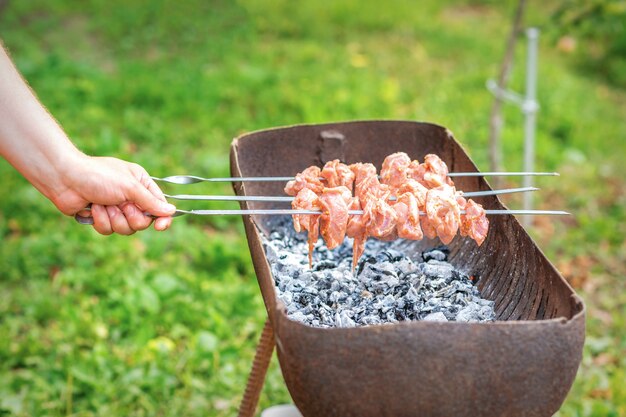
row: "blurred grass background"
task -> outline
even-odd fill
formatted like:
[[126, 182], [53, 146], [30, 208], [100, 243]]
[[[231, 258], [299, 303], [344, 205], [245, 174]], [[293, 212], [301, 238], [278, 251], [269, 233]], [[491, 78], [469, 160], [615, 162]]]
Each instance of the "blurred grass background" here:
[[[515, 3], [483, 0], [388, 2], [345, 0], [330, 3], [250, 0], [226, 1], [34, 1], [0, 0], [0, 35], [22, 73], [78, 146], [89, 154], [114, 156], [141, 163], [153, 176], [186, 173], [208, 176], [227, 176], [229, 141], [241, 133], [275, 126], [357, 119], [383, 118], [431, 121], [449, 127], [482, 169], [487, 169], [487, 125], [492, 98], [485, 88], [485, 80], [497, 74]], [[180, 218], [168, 233], [144, 232], [131, 237], [103, 237], [61, 215], [3, 160], [0, 164], [0, 416], [231, 416], [239, 402], [265, 315], [240, 221], [236, 218]], [[530, 2], [527, 23], [541, 27], [537, 170], [560, 170], [562, 177], [539, 180], [538, 207], [574, 211], [572, 218], [536, 218], [532, 233], [540, 246], [588, 303], [587, 338], [583, 362], [572, 390], [559, 416], [626, 416], [626, 265], [625, 223], [626, 91], [617, 78], [590, 65], [603, 43], [569, 33], [550, 19], [555, 5]], [[505, 168], [521, 169], [522, 116], [516, 108], [506, 107]], [[262, 407], [290, 401], [275, 360], [261, 399]], [[520, 42], [511, 88], [522, 90], [524, 47]], [[227, 185], [198, 185], [193, 193], [230, 193]], [[562, 46], [564, 35], [572, 36], [575, 48]], [[514, 208], [520, 203], [509, 196], [505, 201]], [[615, 69], [626, 59], [618, 54]], [[188, 192], [170, 185], [168, 191]]]

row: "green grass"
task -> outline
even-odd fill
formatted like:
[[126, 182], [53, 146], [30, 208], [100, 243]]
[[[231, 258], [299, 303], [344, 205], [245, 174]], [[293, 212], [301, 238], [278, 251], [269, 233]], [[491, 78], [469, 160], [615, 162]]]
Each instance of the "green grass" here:
[[[25, 77], [75, 142], [87, 153], [120, 157], [140, 163], [153, 175], [192, 173], [210, 176], [227, 175], [230, 139], [243, 132], [283, 125], [374, 118], [425, 120], [449, 126], [482, 169], [487, 168], [487, 123], [491, 100], [483, 85], [497, 73], [513, 3], [466, 1], [449, 3], [393, 1], [381, 8], [376, 1], [340, 1], [320, 7], [314, 2], [242, 0], [236, 2], [172, 1], [22, 1], [12, 0], [0, 14], [0, 34]], [[131, 237], [103, 237], [61, 215], [6, 163], [0, 162], [0, 415], [31, 416], [231, 416], [238, 405], [265, 315], [239, 218], [177, 219], [169, 233], [144, 232]], [[541, 42], [537, 169], [561, 170], [563, 177], [540, 180], [539, 206], [569, 210], [577, 214], [571, 219], [537, 219], [532, 235], [585, 299], [589, 308], [586, 354], [573, 388], [559, 416], [617, 416], [626, 414], [626, 281], [626, 201], [623, 158], [626, 153], [626, 92], [612, 87], [575, 66], [578, 61], [554, 48], [558, 30], [547, 27]], [[522, 119], [517, 109], [507, 106], [504, 133], [507, 169], [521, 169]], [[290, 401], [277, 365], [273, 362], [261, 400], [263, 406]], [[546, 26], [547, 9], [532, 1], [528, 22]], [[226, 185], [194, 186], [197, 193], [228, 193]], [[511, 88], [523, 88], [522, 63], [517, 64]], [[520, 46], [516, 57], [523, 60], [524, 48]]]

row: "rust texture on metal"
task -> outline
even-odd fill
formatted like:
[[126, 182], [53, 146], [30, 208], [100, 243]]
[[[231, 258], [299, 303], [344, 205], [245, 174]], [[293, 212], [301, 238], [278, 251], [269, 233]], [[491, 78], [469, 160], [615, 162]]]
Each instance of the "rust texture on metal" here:
[[264, 326], [258, 343], [257, 348], [243, 397], [239, 408], [238, 417], [254, 417], [267, 372], [275, 345], [274, 340], [274, 336], [271, 324], [268, 319]]
[[[244, 223], [255, 271], [274, 334], [281, 370], [293, 400], [305, 417], [334, 416], [551, 416], [559, 409], [571, 386], [581, 360], [585, 329], [585, 309], [582, 301], [548, 260], [513, 216], [491, 216], [489, 236], [480, 248], [470, 239], [457, 237], [449, 246], [451, 263], [479, 276], [478, 286], [485, 298], [494, 300], [498, 321], [494, 323], [415, 322], [344, 329], [313, 328], [287, 319], [282, 302], [277, 300], [269, 266], [264, 253], [260, 233], [266, 233], [263, 216], [244, 216]], [[249, 133], [234, 140], [231, 149], [231, 171], [233, 176], [288, 176], [335, 158], [351, 163], [360, 161], [373, 163], [379, 168], [386, 155], [402, 150], [414, 159], [422, 159], [427, 153], [437, 153], [453, 172], [477, 171], [476, 167], [448, 130], [433, 124], [403, 121], [358, 121], [331, 124], [294, 126]], [[234, 188], [238, 195], [281, 195], [283, 185], [279, 183], [235, 183]], [[491, 190], [482, 177], [455, 178], [458, 190]], [[495, 195], [476, 199], [490, 210], [505, 208]], [[242, 208], [271, 208], [273, 203], [241, 202]], [[422, 250], [438, 245], [440, 241], [424, 239], [415, 249]]]

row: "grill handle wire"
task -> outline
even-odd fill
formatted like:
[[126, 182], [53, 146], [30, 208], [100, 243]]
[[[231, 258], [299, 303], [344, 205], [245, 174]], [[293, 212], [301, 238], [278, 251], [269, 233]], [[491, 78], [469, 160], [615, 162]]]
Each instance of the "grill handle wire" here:
[[262, 389], [264, 385], [266, 375], [272, 356], [275, 344], [273, 330], [269, 318], [267, 318], [257, 346], [255, 355], [239, 410], [238, 417], [254, 417]]

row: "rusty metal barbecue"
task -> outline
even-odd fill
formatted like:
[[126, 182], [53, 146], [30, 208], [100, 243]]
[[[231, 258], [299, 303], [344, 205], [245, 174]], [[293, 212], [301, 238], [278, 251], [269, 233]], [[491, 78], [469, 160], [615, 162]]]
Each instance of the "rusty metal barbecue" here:
[[[481, 276], [477, 286], [484, 298], [495, 301], [496, 323], [429, 322], [419, 321], [352, 328], [314, 328], [287, 318], [284, 304], [277, 297], [270, 266], [264, 250], [263, 237], [271, 234], [269, 215], [242, 216], [254, 267], [270, 323], [264, 330], [239, 416], [253, 416], [272, 348], [275, 343], [283, 376], [294, 402], [304, 417], [397, 416], [427, 415], [432, 416], [551, 416], [558, 410], [571, 386], [582, 357], [585, 323], [585, 305], [512, 215], [494, 216], [490, 219], [489, 235], [480, 248], [467, 238], [455, 238], [449, 246], [449, 263]], [[404, 121], [358, 121], [354, 122], [296, 126], [249, 133], [234, 140], [231, 147], [231, 175], [236, 178], [267, 177], [288, 177], [304, 167], [338, 159], [346, 162], [369, 161], [379, 167], [386, 155], [403, 150], [415, 158], [430, 153], [438, 154], [454, 172], [475, 172], [474, 176], [455, 178], [458, 189], [491, 191], [489, 186], [465, 152], [447, 129], [433, 124]], [[276, 182], [238, 182], [232, 185], [238, 196], [281, 196], [283, 184]], [[242, 210], [273, 209], [281, 202], [243, 201], [239, 202]], [[506, 210], [496, 195], [481, 196], [481, 205], [492, 210]], [[439, 241], [425, 239], [413, 244], [410, 250], [420, 253], [438, 245]]]

